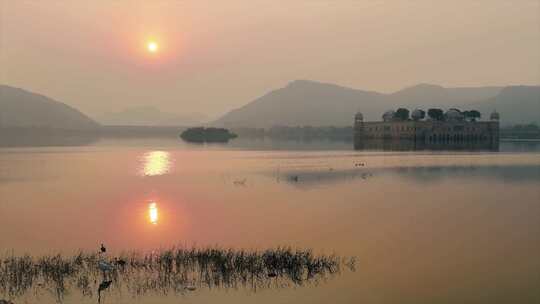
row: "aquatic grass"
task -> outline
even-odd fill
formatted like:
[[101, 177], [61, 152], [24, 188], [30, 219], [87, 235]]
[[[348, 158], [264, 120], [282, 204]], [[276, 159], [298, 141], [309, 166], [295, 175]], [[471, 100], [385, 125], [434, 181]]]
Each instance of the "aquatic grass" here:
[[[32, 291], [46, 290], [54, 294], [59, 302], [71, 291], [79, 291], [83, 296], [92, 297], [108, 289], [120, 291], [125, 290], [134, 297], [150, 293], [167, 294], [182, 294], [200, 288], [247, 288], [253, 290], [277, 287], [298, 286], [319, 281], [339, 273], [343, 267], [354, 271], [355, 258], [341, 258], [335, 255], [316, 255], [310, 250], [281, 247], [263, 250], [228, 249], [216, 247], [193, 248], [173, 247], [168, 249], [146, 252], [124, 252], [117, 256], [81, 251], [72, 256], [63, 256], [59, 254], [34, 257], [28, 255], [16, 256], [12, 254], [0, 259], [0, 295], [13, 299]], [[100, 260], [116, 265], [109, 271], [103, 272], [97, 266]]]

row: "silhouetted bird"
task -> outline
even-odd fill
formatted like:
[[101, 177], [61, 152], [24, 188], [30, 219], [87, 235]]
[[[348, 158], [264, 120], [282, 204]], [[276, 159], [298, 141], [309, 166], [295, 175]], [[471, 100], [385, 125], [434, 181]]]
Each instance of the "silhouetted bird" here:
[[109, 281], [102, 281], [99, 286], [98, 291], [98, 303], [100, 303], [101, 297], [101, 291], [105, 290], [111, 286], [112, 280], [107, 280]]
[[98, 292], [100, 292], [107, 289], [108, 288], [109, 288], [112, 282], [112, 280], [107, 280], [109, 281], [104, 281], [100, 283], [98, 290]]
[[103, 242], [101, 245], [100, 251], [101, 249], [101, 253], [105, 253], [106, 251], [106, 247], [105, 249]]
[[122, 259], [115, 258], [115, 263], [120, 266], [124, 267], [126, 265], [126, 261]]

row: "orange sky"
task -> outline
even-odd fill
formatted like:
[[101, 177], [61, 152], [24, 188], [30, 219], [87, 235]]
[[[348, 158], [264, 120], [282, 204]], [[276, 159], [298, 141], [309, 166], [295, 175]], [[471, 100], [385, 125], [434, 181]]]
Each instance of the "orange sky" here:
[[[531, 0], [435, 1], [431, 0], [399, 1], [295, 1], [281, 5], [274, 1], [59, 1], [34, 1], [0, 0], [0, 83], [16, 86], [39, 92], [76, 107], [91, 115], [133, 106], [155, 106], [167, 111], [182, 113], [199, 112], [214, 116], [246, 103], [270, 90], [283, 86], [295, 79], [310, 79], [370, 90], [391, 91], [422, 82], [453, 86], [540, 84], [540, 1]], [[151, 39], [159, 43], [159, 51], [153, 54], [148, 53], [146, 44]]]

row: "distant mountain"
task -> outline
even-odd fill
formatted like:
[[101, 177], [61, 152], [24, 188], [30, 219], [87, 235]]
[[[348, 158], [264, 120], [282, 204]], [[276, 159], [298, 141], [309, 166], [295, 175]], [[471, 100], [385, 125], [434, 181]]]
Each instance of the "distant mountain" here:
[[386, 108], [384, 95], [376, 92], [362, 91], [335, 85], [302, 80], [296, 80], [283, 88], [272, 91], [263, 96], [240, 108], [232, 111], [216, 121], [215, 124], [227, 127], [269, 127], [278, 125], [291, 126], [297, 126], [310, 125], [314, 126], [329, 125], [350, 125], [353, 113], [359, 110], [366, 112], [378, 112], [380, 108]]
[[365, 120], [379, 120], [384, 111], [401, 107], [412, 109], [418, 107], [426, 109], [433, 107], [438, 107], [446, 109], [454, 107], [465, 109], [478, 108], [486, 117], [494, 110], [500, 111], [503, 124], [540, 122], [540, 111], [533, 109], [540, 109], [540, 100], [538, 93], [539, 87], [494, 87], [446, 88], [438, 85], [422, 84], [411, 87], [389, 94], [358, 90], [330, 84], [303, 80], [298, 80], [290, 83], [285, 87], [270, 92], [240, 108], [230, 111], [212, 124], [219, 126], [232, 127], [262, 127], [266, 128], [279, 125], [286, 126], [348, 126], [352, 124], [352, 117], [358, 111], [363, 112]]
[[39, 94], [34, 93], [21, 89], [4, 85], [0, 85], [0, 128], [5, 127], [34, 127], [69, 130], [86, 130], [99, 128], [99, 124], [94, 121], [90, 118], [72, 107]]
[[501, 91], [502, 87], [476, 87], [454, 88], [446, 88], [438, 85], [428, 84], [420, 84], [415, 86], [409, 87], [388, 95], [389, 103], [393, 104], [396, 106], [403, 106], [412, 108], [419, 107], [433, 107], [437, 106], [441, 107], [456, 106], [489, 98], [495, 96]]
[[540, 86], [508, 86], [501, 90], [499, 94], [493, 97], [480, 101], [468, 104], [469, 107], [478, 109], [481, 113], [486, 114], [491, 113], [493, 110], [497, 110], [501, 115], [501, 125], [532, 123], [540, 124]]
[[163, 112], [154, 107], [145, 106], [143, 107], [136, 107], [128, 108], [119, 112], [106, 113], [96, 118], [99, 122], [105, 125], [143, 126], [191, 126], [200, 124], [206, 120], [206, 116], [199, 114], [189, 114], [183, 115], [172, 113]]

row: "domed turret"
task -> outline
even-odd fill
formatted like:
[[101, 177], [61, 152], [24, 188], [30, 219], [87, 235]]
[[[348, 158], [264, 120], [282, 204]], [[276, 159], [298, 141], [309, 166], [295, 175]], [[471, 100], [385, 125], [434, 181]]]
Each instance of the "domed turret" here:
[[354, 125], [355, 129], [360, 128], [363, 126], [363, 114], [361, 112], [357, 112], [354, 117]]
[[388, 121], [392, 121], [393, 120], [395, 115], [395, 111], [391, 110], [389, 110], [385, 112], [382, 116], [383, 121], [388, 122]]
[[416, 121], [426, 118], [425, 117], [426, 112], [420, 109], [416, 109], [412, 112], [411, 117], [412, 119]]
[[448, 120], [463, 120], [464, 118], [464, 116], [462, 112], [457, 109], [448, 109], [450, 110], [446, 111], [445, 115]]
[[491, 113], [490, 118], [490, 120], [492, 120], [496, 121], [500, 120], [500, 114], [496, 111], [495, 110]]

